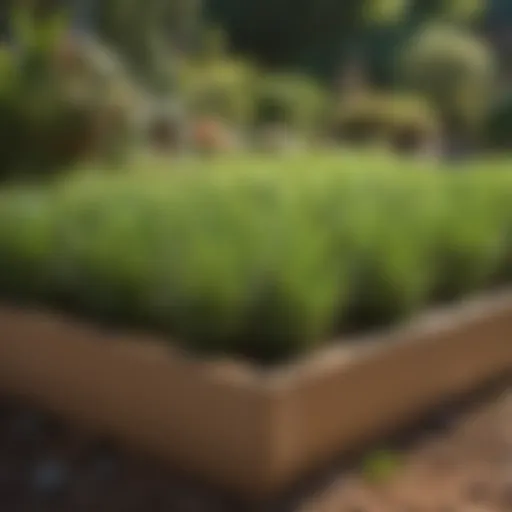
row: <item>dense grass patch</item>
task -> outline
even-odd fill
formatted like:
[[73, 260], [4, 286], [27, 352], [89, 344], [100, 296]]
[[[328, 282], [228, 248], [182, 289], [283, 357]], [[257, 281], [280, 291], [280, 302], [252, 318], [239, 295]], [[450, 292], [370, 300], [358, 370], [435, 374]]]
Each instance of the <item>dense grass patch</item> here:
[[434, 301], [461, 298], [469, 293], [504, 283], [510, 276], [512, 212], [512, 179], [503, 164], [478, 164], [451, 172], [415, 163], [374, 156], [365, 158], [332, 156], [292, 157], [280, 161], [262, 158], [183, 163], [175, 172], [143, 168], [118, 176], [84, 172], [44, 189], [6, 189], [0, 197], [0, 287], [6, 299], [54, 306], [92, 319], [160, 331], [190, 350], [205, 353], [228, 353], [268, 361], [280, 360], [310, 350], [340, 333], [400, 321]]

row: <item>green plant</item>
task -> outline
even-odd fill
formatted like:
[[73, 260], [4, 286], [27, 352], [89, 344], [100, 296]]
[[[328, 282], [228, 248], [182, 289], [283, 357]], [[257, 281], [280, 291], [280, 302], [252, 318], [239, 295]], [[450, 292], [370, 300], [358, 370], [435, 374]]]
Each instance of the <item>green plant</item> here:
[[[0, 60], [0, 134], [2, 141], [2, 156], [1, 169], [3, 174], [12, 171], [12, 167], [18, 164], [25, 165], [30, 158], [40, 161], [40, 166], [56, 164], [51, 157], [51, 151], [47, 150], [49, 138], [52, 130], [58, 135], [60, 130], [60, 112], [56, 103], [57, 95], [50, 70], [53, 53], [64, 31], [65, 23], [60, 17], [53, 17], [37, 23], [29, 11], [22, 9], [13, 12], [12, 24], [14, 29], [16, 42], [19, 46], [16, 52], [6, 45], [1, 49]], [[55, 122], [48, 123], [49, 118]]]
[[385, 103], [379, 95], [372, 93], [367, 93], [354, 97], [344, 97], [335, 108], [332, 114], [331, 130], [334, 137], [339, 140], [359, 144], [364, 144], [373, 143], [383, 138], [388, 121], [385, 110]]
[[388, 107], [387, 111], [388, 121], [388, 136], [390, 144], [397, 150], [403, 152], [410, 152], [422, 150], [426, 146], [440, 138], [441, 132], [441, 125], [438, 114], [435, 109], [420, 97], [399, 94], [390, 96], [388, 100]]
[[[171, 2], [164, 0], [103, 0], [96, 5], [95, 31], [101, 41], [113, 49], [122, 59], [131, 75], [135, 77], [141, 86], [152, 93], [167, 95], [175, 86], [175, 65], [173, 52], [171, 51], [173, 39], [179, 39], [182, 45], [189, 45], [191, 41], [185, 41], [185, 37], [196, 38], [199, 15], [199, 4], [194, 0], [184, 0], [180, 2]], [[184, 32], [194, 32], [189, 34]]]
[[425, 143], [438, 136], [440, 129], [438, 116], [435, 110], [420, 96], [401, 93], [393, 94], [375, 91], [343, 97], [332, 114], [332, 132], [335, 138], [352, 143], [364, 144], [387, 143], [399, 150], [417, 150]]
[[409, 177], [394, 174], [390, 176], [386, 173], [376, 178], [373, 184], [374, 216], [374, 227], [354, 266], [352, 293], [347, 320], [357, 328], [398, 321], [408, 316], [424, 306], [430, 295], [436, 277], [431, 264], [434, 252], [436, 230], [439, 220], [439, 212], [435, 194], [437, 185], [427, 177], [423, 179], [417, 176]]
[[474, 129], [480, 126], [487, 110], [494, 81], [494, 56], [487, 44], [463, 28], [437, 23], [422, 27], [407, 43], [399, 60], [399, 74], [405, 86], [426, 96], [439, 110], [449, 124], [458, 128], [467, 128]]
[[275, 73], [261, 77], [256, 88], [256, 123], [282, 123], [300, 131], [311, 132], [318, 128], [322, 115], [326, 113], [327, 101], [327, 94], [318, 83], [309, 77], [296, 74]]
[[[485, 0], [343, 0], [317, 0], [313, 3], [293, 0], [246, 0], [242, 10], [238, 0], [205, 0], [204, 5], [206, 18], [225, 27], [236, 50], [255, 57], [257, 61], [272, 67], [296, 67], [319, 75], [333, 77], [353, 56], [354, 41], [375, 54], [376, 68], [391, 65], [395, 58], [395, 44], [407, 38], [410, 33], [427, 22], [441, 20], [466, 25], [478, 19], [489, 3]], [[383, 75], [389, 74], [382, 70]]]
[[192, 114], [201, 116], [205, 115], [219, 117], [226, 121], [235, 123], [239, 125], [247, 125], [253, 117], [254, 99], [253, 91], [256, 71], [249, 63], [229, 56], [226, 47], [222, 33], [214, 30], [205, 33], [202, 50], [194, 56], [183, 59], [178, 67], [177, 84], [177, 90], [186, 107]]
[[[438, 279], [436, 297], [443, 299], [454, 299], [489, 285], [505, 256], [508, 227], [508, 215], [505, 209], [503, 192], [492, 179], [481, 174], [467, 171], [465, 175], [453, 174], [446, 178], [443, 223], [440, 227], [436, 263], [438, 267]], [[505, 185], [508, 180], [502, 176], [501, 184]]]
[[379, 450], [379, 451], [371, 453], [363, 460], [363, 475], [370, 483], [377, 484], [384, 483], [390, 480], [402, 467], [403, 462], [398, 454], [389, 450]]
[[120, 156], [126, 148], [132, 123], [131, 114], [136, 98], [128, 80], [113, 58], [106, 56], [102, 48], [89, 41], [69, 36], [67, 29], [67, 18], [60, 14], [52, 14], [42, 18], [36, 17], [32, 11], [21, 8], [13, 13], [13, 38], [17, 47], [5, 46], [0, 49], [0, 172], [3, 178], [18, 178], [25, 175], [42, 176], [55, 172], [81, 158], [93, 155], [112, 158]]
[[456, 298], [509, 281], [512, 274], [512, 182], [505, 162], [475, 162], [460, 173], [431, 168], [428, 172], [417, 162], [356, 154], [324, 154], [278, 159], [248, 156], [181, 163], [184, 172], [148, 174], [149, 161], [120, 175], [104, 174], [100, 168], [67, 177], [46, 187], [17, 186], [0, 191], [0, 289], [4, 300], [26, 301], [72, 312], [93, 320], [158, 331], [188, 351], [209, 355], [227, 354], [247, 357], [262, 362], [282, 361], [313, 349], [335, 335], [355, 328], [359, 331], [402, 320], [439, 298]]

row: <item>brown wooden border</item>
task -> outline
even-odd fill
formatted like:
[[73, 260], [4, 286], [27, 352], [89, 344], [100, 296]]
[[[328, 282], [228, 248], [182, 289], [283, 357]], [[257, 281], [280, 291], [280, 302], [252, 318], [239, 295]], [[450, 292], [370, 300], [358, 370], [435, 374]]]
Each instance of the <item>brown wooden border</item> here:
[[407, 325], [367, 340], [339, 343], [297, 362], [267, 371], [235, 361], [204, 361], [187, 358], [160, 341], [135, 335], [116, 335], [58, 315], [4, 307], [0, 308], [0, 391], [24, 396], [72, 421], [79, 421], [132, 447], [145, 450], [171, 462], [174, 466], [248, 497], [264, 497], [279, 491], [305, 473], [370, 437], [396, 427], [414, 415], [453, 395], [470, 390], [497, 373], [512, 370], [512, 291], [476, 299], [422, 316]]

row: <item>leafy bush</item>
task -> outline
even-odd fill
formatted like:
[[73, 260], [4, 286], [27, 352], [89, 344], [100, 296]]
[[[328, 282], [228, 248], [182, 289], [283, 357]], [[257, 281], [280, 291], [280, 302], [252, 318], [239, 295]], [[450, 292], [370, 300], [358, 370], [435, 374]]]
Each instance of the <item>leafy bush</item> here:
[[185, 36], [192, 37], [192, 27], [196, 38], [199, 22], [199, 10], [197, 2], [186, 0], [175, 2], [164, 0], [132, 0], [128, 2], [121, 0], [102, 0], [94, 5], [94, 31], [102, 41], [120, 55], [130, 72], [144, 88], [152, 93], [167, 95], [174, 87], [174, 64], [170, 50], [173, 38], [182, 45], [189, 45], [190, 41], [185, 41]]
[[134, 94], [129, 82], [118, 68], [115, 59], [107, 57], [103, 48], [67, 35], [67, 19], [60, 15], [53, 15], [37, 20], [29, 10], [21, 9], [13, 14], [14, 46], [4, 46], [0, 50], [0, 172], [3, 178], [28, 174], [44, 176], [48, 172], [54, 172], [84, 156], [98, 155], [105, 156], [119, 156], [125, 147], [131, 127], [131, 111], [134, 101]]
[[445, 208], [438, 238], [437, 264], [438, 268], [437, 296], [441, 299], [452, 299], [460, 297], [471, 291], [480, 289], [490, 282], [506, 257], [509, 226], [510, 204], [506, 205], [505, 201], [510, 199], [510, 180], [503, 176], [498, 182], [479, 173], [467, 171], [463, 174], [453, 173], [446, 178], [445, 193]]
[[364, 144], [380, 142], [384, 142], [401, 151], [419, 150], [423, 145], [439, 135], [439, 121], [436, 111], [423, 99], [414, 95], [371, 92], [355, 96], [349, 96], [342, 99], [333, 114], [333, 133], [336, 138], [353, 143], [360, 143]]
[[401, 152], [406, 152], [417, 151], [422, 149], [433, 142], [437, 142], [441, 134], [441, 128], [438, 114], [434, 108], [421, 98], [401, 94], [392, 96], [388, 100], [388, 107], [387, 112], [389, 123], [389, 133], [388, 137], [391, 146]]
[[382, 45], [382, 39], [375, 41], [372, 36], [382, 28], [400, 34], [399, 40], [418, 25], [433, 19], [445, 19], [465, 24], [484, 12], [486, 4], [497, 3], [484, 0], [318, 0], [312, 2], [298, 2], [294, 0], [246, 0], [241, 10], [239, 0], [205, 0], [204, 4], [207, 17], [226, 28], [235, 47], [238, 51], [255, 56], [260, 62], [275, 67], [302, 66], [325, 76], [333, 76], [350, 58], [355, 41], [374, 50]]
[[391, 181], [389, 176], [384, 175], [373, 184], [382, 192], [380, 200], [376, 195], [372, 198], [376, 203], [374, 207], [375, 222], [372, 235], [354, 267], [354, 284], [352, 288], [351, 305], [348, 316], [354, 327], [369, 326], [400, 320], [414, 312], [426, 303], [431, 293], [435, 274], [431, 264], [434, 253], [435, 230], [439, 221], [437, 202], [432, 193], [432, 184], [417, 177], [408, 178], [395, 176]]
[[310, 132], [318, 127], [319, 122], [326, 110], [327, 100], [327, 94], [314, 80], [306, 76], [281, 73], [273, 73], [260, 78], [255, 92], [257, 109], [256, 118], [257, 123], [272, 123], [276, 122], [285, 124], [297, 130]]
[[336, 139], [357, 144], [363, 144], [372, 143], [381, 139], [384, 137], [386, 126], [389, 121], [387, 118], [385, 110], [385, 104], [380, 95], [374, 94], [366, 94], [355, 97], [343, 98], [333, 112], [332, 127], [332, 134]]
[[[333, 335], [355, 328], [359, 330], [405, 318], [434, 300], [458, 297], [511, 279], [512, 258], [512, 178], [496, 164], [476, 163], [463, 174], [430, 169], [405, 161], [324, 155], [285, 159], [218, 159], [209, 163], [209, 172], [153, 173], [149, 178], [145, 168], [123, 175], [81, 174], [43, 189], [15, 188], [0, 193], [0, 289], [4, 297], [65, 309], [93, 319], [163, 332], [187, 350], [203, 353], [241, 355], [265, 362], [279, 360], [310, 350]], [[187, 162], [183, 170], [192, 171], [205, 164]]]
[[251, 65], [244, 61], [229, 57], [227, 51], [222, 33], [217, 31], [208, 31], [201, 52], [193, 58], [183, 59], [177, 67], [178, 71], [178, 93], [183, 99], [186, 106], [192, 114], [202, 116], [206, 115], [219, 117], [226, 121], [244, 125], [248, 124], [252, 120], [254, 109], [254, 95], [253, 91], [256, 72]]
[[447, 121], [459, 128], [468, 126], [475, 129], [482, 121], [491, 98], [492, 85], [494, 80], [494, 59], [490, 48], [482, 41], [468, 31], [448, 25], [432, 24], [424, 27], [409, 40], [399, 61], [399, 73], [404, 84], [409, 88], [426, 95], [439, 109]]

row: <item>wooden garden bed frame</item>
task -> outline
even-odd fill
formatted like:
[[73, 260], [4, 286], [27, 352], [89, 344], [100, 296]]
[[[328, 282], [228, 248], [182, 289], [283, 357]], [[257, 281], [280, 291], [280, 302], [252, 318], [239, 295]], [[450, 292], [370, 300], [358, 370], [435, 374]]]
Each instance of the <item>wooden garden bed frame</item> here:
[[144, 450], [169, 462], [175, 467], [250, 498], [264, 498], [282, 490], [303, 475], [370, 438], [390, 431], [443, 400], [476, 387], [488, 378], [512, 369], [512, 291], [474, 299], [423, 315], [406, 325], [370, 338], [336, 343], [296, 362], [271, 369], [263, 369], [236, 361], [203, 361], [184, 356], [160, 340], [133, 334], [113, 333], [60, 315], [18, 309], [6, 306], [0, 307], [0, 392], [24, 396], [40, 406], [116, 439], [130, 447]]

